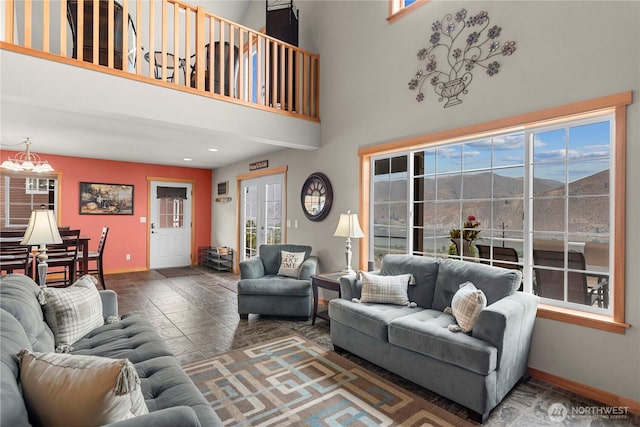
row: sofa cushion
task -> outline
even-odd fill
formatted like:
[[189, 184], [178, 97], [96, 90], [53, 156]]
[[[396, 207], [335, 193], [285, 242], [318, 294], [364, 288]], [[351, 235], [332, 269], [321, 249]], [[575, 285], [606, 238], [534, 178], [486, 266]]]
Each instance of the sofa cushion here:
[[37, 296], [41, 289], [32, 279], [27, 276], [20, 274], [11, 274], [0, 277], [0, 308], [4, 309], [19, 321], [27, 336], [33, 350], [43, 352], [50, 352], [54, 351], [54, 337], [51, 330], [44, 320], [43, 312], [41, 307], [38, 302]]
[[97, 281], [92, 275], [85, 275], [67, 288], [44, 288], [39, 298], [43, 308], [45, 319], [54, 334], [56, 345], [56, 351], [63, 351], [92, 330], [103, 325], [104, 321], [102, 310], [102, 301], [96, 286]]
[[301, 266], [305, 259], [305, 252], [295, 252], [281, 251], [281, 263], [278, 271], [278, 275], [291, 277], [298, 278], [300, 266]]
[[238, 295], [251, 295], [280, 296], [284, 295], [291, 296], [307, 296], [312, 294], [311, 286], [309, 281], [277, 276], [266, 276], [259, 279], [245, 279], [238, 281]]
[[332, 320], [357, 329], [358, 331], [383, 341], [388, 341], [387, 325], [394, 319], [414, 313], [423, 309], [405, 306], [385, 304], [361, 303], [356, 303], [342, 299], [332, 299], [329, 304], [329, 315]]
[[113, 359], [101, 357], [51, 353], [32, 353], [24, 349], [18, 356], [21, 363], [20, 374], [21, 384], [27, 405], [33, 418], [41, 425], [52, 426], [99, 426], [149, 413], [139, 385], [140, 381], [132, 364], [126, 359]]
[[[452, 299], [452, 305], [449, 310], [453, 315], [458, 325], [450, 325], [449, 329], [455, 332], [469, 332], [472, 330], [476, 320], [480, 313], [486, 306], [486, 298], [483, 292], [479, 290], [471, 282], [467, 282], [461, 286]], [[447, 308], [444, 312], [450, 312]]]
[[449, 330], [448, 326], [454, 322], [453, 316], [435, 310], [427, 309], [394, 319], [389, 323], [388, 332], [388, 342], [393, 344], [482, 375], [486, 375], [495, 370], [497, 365], [497, 349], [483, 341], [466, 334], [456, 333]]
[[410, 301], [416, 302], [418, 306], [426, 308], [431, 308], [433, 302], [433, 298], [439, 267], [438, 259], [434, 258], [409, 255], [387, 254], [383, 258], [380, 275], [396, 275], [408, 273], [412, 275], [416, 285], [408, 287], [408, 297]]
[[154, 326], [137, 313], [124, 314], [119, 322], [104, 325], [95, 329], [74, 344], [73, 349], [73, 354], [101, 356], [120, 359], [126, 358], [134, 364], [154, 358], [173, 355], [170, 351]]
[[438, 271], [433, 302], [433, 309], [440, 311], [451, 305], [452, 300], [460, 285], [468, 281], [473, 282], [477, 289], [482, 290], [486, 297], [488, 306], [505, 297], [514, 293], [520, 285], [522, 276], [519, 270], [508, 269], [472, 262], [449, 259], [441, 259]]
[[407, 289], [412, 276], [411, 274], [405, 274], [394, 276], [388, 276], [371, 274], [364, 272], [360, 272], [362, 279], [362, 287], [360, 301], [362, 303], [381, 303], [403, 305], [409, 305], [410, 303], [407, 294]]
[[192, 407], [198, 416], [202, 426], [217, 425], [219, 421], [206, 400], [192, 381], [179, 364], [176, 358], [172, 356], [165, 356], [151, 359], [135, 364], [140, 380], [141, 389], [147, 405], [151, 412], [178, 406], [187, 406]]

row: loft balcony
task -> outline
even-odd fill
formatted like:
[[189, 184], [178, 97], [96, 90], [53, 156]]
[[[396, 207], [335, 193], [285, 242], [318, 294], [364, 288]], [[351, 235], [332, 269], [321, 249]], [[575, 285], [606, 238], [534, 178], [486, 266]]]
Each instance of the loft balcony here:
[[[2, 61], [2, 107], [4, 111], [19, 110], [26, 104], [74, 112], [89, 111], [93, 114], [145, 121], [184, 124], [204, 130], [281, 148], [315, 149], [319, 147], [319, 56], [256, 31], [216, 16], [201, 8], [176, 0], [139, 1], [126, 0], [4, 0], [5, 7], [0, 13], [5, 28], [0, 30], [0, 53]], [[115, 104], [111, 99], [114, 93], [135, 93], [137, 99]], [[81, 94], [62, 93], [61, 86]], [[164, 108], [157, 108], [160, 97]]]

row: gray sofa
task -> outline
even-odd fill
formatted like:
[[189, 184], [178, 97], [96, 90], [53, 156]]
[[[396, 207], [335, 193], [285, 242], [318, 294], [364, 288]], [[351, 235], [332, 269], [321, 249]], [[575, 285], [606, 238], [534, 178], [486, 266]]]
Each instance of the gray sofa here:
[[[198, 389], [182, 369], [178, 361], [168, 349], [154, 327], [138, 314], [125, 314], [120, 321], [99, 327], [74, 344], [72, 354], [93, 355], [114, 358], [127, 358], [133, 363], [140, 378], [142, 391], [150, 414], [111, 424], [113, 426], [151, 426], [155, 427], [172, 426], [222, 426], [220, 420]], [[54, 335], [42, 316], [43, 312], [37, 298], [40, 289], [28, 276], [12, 274], [0, 278], [0, 425], [18, 427], [31, 425], [28, 412], [24, 402], [19, 380], [19, 369], [14, 357], [22, 348], [38, 352], [54, 352]], [[100, 291], [105, 319], [117, 315], [117, 296], [114, 291]]]
[[[527, 376], [527, 362], [538, 301], [536, 296], [516, 291], [522, 281], [520, 271], [452, 259], [439, 259], [407, 255], [385, 255], [378, 275], [412, 274], [416, 284], [408, 286], [408, 299], [418, 305], [414, 308], [397, 305], [352, 302], [352, 298], [360, 298], [362, 283], [353, 275], [341, 277], [341, 298], [329, 301], [332, 343], [338, 351], [344, 349], [460, 404], [472, 410], [472, 416], [481, 422], [486, 421], [490, 412], [505, 396], [520, 379]], [[453, 332], [447, 326], [457, 323], [452, 315], [443, 313], [461, 283], [471, 282], [486, 295], [487, 307], [481, 311], [471, 333]]]
[[[311, 255], [312, 247], [303, 245], [283, 244], [270, 244], [259, 246], [259, 255], [240, 262], [240, 279], [237, 288], [238, 312], [241, 318], [246, 319], [250, 313], [267, 315], [299, 317], [308, 319], [311, 313], [312, 301], [311, 276], [318, 273], [318, 258]], [[299, 270], [297, 277], [282, 276], [278, 275], [281, 262], [281, 251], [296, 252], [305, 252], [304, 261]]]

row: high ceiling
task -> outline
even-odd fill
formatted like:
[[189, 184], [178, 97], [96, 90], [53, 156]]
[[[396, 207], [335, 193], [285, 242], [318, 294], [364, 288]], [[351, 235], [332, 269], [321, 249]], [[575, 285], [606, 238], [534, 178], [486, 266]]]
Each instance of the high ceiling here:
[[[245, 160], [256, 159], [284, 148], [315, 149], [319, 144], [319, 127], [310, 130], [291, 121], [304, 121], [207, 98], [119, 78], [91, 71], [0, 50], [0, 140], [3, 150], [22, 150], [25, 146], [19, 144], [29, 137], [32, 142], [32, 150], [38, 153], [204, 168], [215, 168]], [[217, 15], [236, 22], [242, 22], [251, 2], [247, 0], [225, 1], [206, 1], [190, 0], [190, 4], [198, 5]], [[291, 127], [290, 136], [281, 131]]]

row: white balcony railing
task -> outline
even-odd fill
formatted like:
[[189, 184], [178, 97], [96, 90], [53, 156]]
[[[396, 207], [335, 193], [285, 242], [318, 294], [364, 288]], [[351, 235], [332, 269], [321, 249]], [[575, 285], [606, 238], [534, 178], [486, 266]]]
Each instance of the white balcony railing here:
[[0, 44], [0, 48], [16, 51], [106, 72], [167, 87], [312, 120], [319, 121], [319, 56], [214, 15], [203, 9], [177, 0], [133, 1], [129, 0], [5, 0], [3, 40]]

